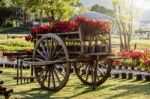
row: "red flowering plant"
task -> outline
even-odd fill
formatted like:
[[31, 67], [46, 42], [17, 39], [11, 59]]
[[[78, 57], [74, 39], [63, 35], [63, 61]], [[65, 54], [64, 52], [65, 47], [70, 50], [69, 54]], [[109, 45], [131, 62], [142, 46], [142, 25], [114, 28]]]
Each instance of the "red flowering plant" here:
[[44, 34], [50, 32], [52, 32], [53, 26], [54, 25], [46, 25], [42, 26], [34, 27], [31, 29], [31, 33], [32, 37], [36, 37], [37, 34]]
[[54, 29], [53, 27], [54, 32], [58, 33], [69, 32], [77, 31], [78, 29], [78, 24], [74, 21], [70, 20], [72, 21], [60, 21], [54, 24]]
[[[94, 34], [104, 32], [109, 32], [110, 30], [110, 23], [108, 21], [102, 20], [97, 20], [91, 19], [84, 17], [78, 17], [74, 20], [66, 21], [59, 21], [51, 25], [47, 25], [35, 27], [34, 26], [31, 30], [31, 34], [32, 38], [34, 38], [38, 35], [36, 34], [43, 34], [51, 32], [53, 33], [57, 33], [70, 32], [77, 31], [80, 25], [81, 27], [81, 29], [82, 33], [87, 34]], [[29, 37], [26, 37], [26, 39], [27, 41]]]
[[121, 64], [122, 63], [125, 67], [125, 65], [131, 66], [135, 66], [137, 67], [141, 66], [141, 57], [143, 57], [143, 53], [139, 51], [131, 50], [122, 50], [120, 54], [120, 55], [126, 59], [122, 60]]
[[145, 70], [149, 70], [150, 72], [150, 51], [148, 50], [144, 50], [143, 54], [144, 52], [144, 56], [142, 60], [144, 60], [142, 62], [142, 66]]
[[31, 35], [25, 36], [25, 40], [28, 41], [30, 41], [34, 39], [37, 35], [38, 34], [45, 34], [51, 32], [52, 32], [53, 26], [54, 25], [43, 25], [45, 26], [41, 26], [33, 27], [31, 30]]
[[25, 35], [25, 40], [28, 41], [32, 40], [32, 36], [31, 35], [27, 35], [26, 37]]
[[107, 32], [111, 31], [110, 30], [110, 25], [109, 21], [105, 20], [98, 20], [87, 18], [82, 16], [78, 16], [76, 19], [76, 21], [78, 24], [78, 26], [79, 24], [81, 28], [81, 32], [85, 33], [86, 34], [97, 34]]
[[121, 56], [128, 58], [125, 60], [130, 60], [134, 66], [138, 67], [139, 69], [143, 68], [147, 70], [150, 70], [150, 51], [146, 50], [139, 50], [141, 51], [134, 50], [126, 51], [128, 50], [125, 50], [121, 51]]

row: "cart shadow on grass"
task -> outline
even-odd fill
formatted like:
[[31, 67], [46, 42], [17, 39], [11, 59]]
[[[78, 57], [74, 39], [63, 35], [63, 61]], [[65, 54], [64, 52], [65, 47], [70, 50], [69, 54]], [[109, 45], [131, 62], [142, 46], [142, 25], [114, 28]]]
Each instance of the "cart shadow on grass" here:
[[[70, 85], [65, 86], [68, 87], [64, 90], [70, 89], [68, 88], [73, 88], [78, 90], [76, 91], [75, 90], [75, 94], [72, 94], [67, 96], [55, 95], [57, 96], [53, 95], [57, 93], [58, 92], [55, 92], [44, 90], [40, 88], [34, 88], [30, 90], [19, 92], [14, 93], [14, 95], [12, 95], [12, 99], [58, 99], [56, 98], [60, 99], [58, 98], [68, 99], [76, 97], [82, 95], [93, 92], [92, 87], [88, 86], [86, 88], [84, 84], [72, 84]], [[99, 87], [95, 90], [93, 91], [103, 90], [104, 89], [112, 86], [114, 85], [103, 85], [105, 86], [101, 86]], [[81, 90], [83, 91], [77, 91], [80, 90]], [[18, 97], [19, 96], [21, 97]]]

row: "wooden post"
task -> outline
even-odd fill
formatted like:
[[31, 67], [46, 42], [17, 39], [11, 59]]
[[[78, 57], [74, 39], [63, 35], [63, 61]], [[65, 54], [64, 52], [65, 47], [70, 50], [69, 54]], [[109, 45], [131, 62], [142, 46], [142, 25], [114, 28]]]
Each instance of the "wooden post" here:
[[138, 49], [137, 48], [137, 44], [135, 42], [134, 46], [134, 50]]
[[17, 72], [17, 86], [18, 84], [19, 72], [19, 58], [17, 56], [17, 66], [16, 64]]
[[23, 66], [23, 62], [21, 60], [20, 65], [20, 79], [22, 85], [22, 72]]
[[96, 83], [97, 71], [97, 60], [94, 61], [93, 74], [92, 73], [93, 77], [93, 90], [97, 89], [96, 88]]

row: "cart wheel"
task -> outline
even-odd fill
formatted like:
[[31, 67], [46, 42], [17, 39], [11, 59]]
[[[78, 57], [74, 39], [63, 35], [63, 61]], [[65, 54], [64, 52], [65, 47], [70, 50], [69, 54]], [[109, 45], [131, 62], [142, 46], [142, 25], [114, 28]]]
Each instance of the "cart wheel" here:
[[67, 49], [60, 37], [57, 36], [57, 35], [49, 33], [50, 34], [46, 34], [39, 39], [36, 44], [33, 54], [33, 61], [40, 61], [42, 62], [44, 60], [48, 61], [52, 61], [54, 63], [52, 64], [51, 64], [43, 66], [34, 66], [34, 70], [35, 76], [38, 82], [42, 88], [47, 89], [53, 91], [58, 91], [63, 88], [66, 84], [68, 80], [70, 73], [70, 63], [66, 61], [69, 59], [69, 58]]
[[105, 82], [110, 75], [111, 69], [111, 63], [105, 60], [100, 60], [102, 61], [99, 61], [95, 63], [93, 62], [89, 63], [85, 63], [81, 62], [82, 63], [76, 63], [75, 67], [75, 71], [78, 77], [81, 81], [82, 82], [86, 85], [94, 85], [98, 86]]

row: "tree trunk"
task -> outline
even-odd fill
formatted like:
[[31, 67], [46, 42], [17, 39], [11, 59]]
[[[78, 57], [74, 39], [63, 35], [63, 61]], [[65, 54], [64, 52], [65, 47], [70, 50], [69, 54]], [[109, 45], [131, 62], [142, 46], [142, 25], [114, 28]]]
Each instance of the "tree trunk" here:
[[43, 9], [41, 7], [40, 16], [39, 25], [42, 26], [43, 24]]

